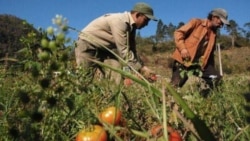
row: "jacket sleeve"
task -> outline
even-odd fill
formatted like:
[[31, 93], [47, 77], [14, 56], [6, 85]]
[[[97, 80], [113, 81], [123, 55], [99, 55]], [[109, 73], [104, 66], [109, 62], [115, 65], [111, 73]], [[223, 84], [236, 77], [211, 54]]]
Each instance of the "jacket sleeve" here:
[[176, 46], [176, 48], [180, 51], [185, 48], [186, 48], [185, 44], [185, 40], [191, 33], [200, 21], [199, 19], [191, 19], [189, 22], [178, 29], [174, 32], [174, 39]]

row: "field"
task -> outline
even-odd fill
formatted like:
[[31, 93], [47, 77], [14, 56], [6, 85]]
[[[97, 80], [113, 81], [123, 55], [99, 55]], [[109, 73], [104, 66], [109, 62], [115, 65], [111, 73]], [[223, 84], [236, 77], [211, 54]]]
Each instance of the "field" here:
[[[164, 103], [159, 95], [154, 95], [154, 92], [148, 88], [134, 82], [131, 86], [127, 87], [123, 86], [115, 86], [107, 80], [101, 80], [93, 83], [89, 83], [87, 78], [82, 75], [70, 75], [64, 74], [57, 78], [45, 78], [41, 76], [34, 78], [27, 72], [15, 72], [15, 74], [1, 74], [1, 96], [0, 100], [1, 126], [0, 132], [2, 140], [10, 140], [15, 138], [18, 140], [74, 140], [76, 134], [80, 129], [89, 127], [90, 125], [99, 124], [98, 115], [103, 109], [111, 106], [115, 106], [121, 108], [123, 123], [115, 127], [106, 126], [106, 130], [110, 132], [109, 136], [110, 140], [149, 140], [154, 138], [147, 134], [150, 129], [159, 124], [163, 124], [163, 115], [165, 114], [168, 125], [180, 132], [180, 133], [185, 140], [196, 140], [195, 133], [197, 132], [192, 133], [193, 127], [185, 116], [185, 111], [177, 105], [177, 109], [172, 109], [172, 104], [176, 103], [172, 95], [166, 91], [165, 108], [162, 107]], [[203, 120], [218, 140], [249, 140], [249, 102], [250, 90], [249, 73], [242, 74], [228, 75], [224, 76], [224, 83], [207, 98], [202, 97], [196, 84], [200, 82], [197, 78], [191, 78], [189, 82], [183, 89], [179, 90], [179, 94], [195, 114]], [[159, 78], [157, 82], [151, 85], [163, 92], [166, 83], [165, 79]], [[142, 136], [131, 131], [132, 129], [140, 131], [146, 135]], [[110, 134], [116, 132], [117, 136]]]
[[[91, 80], [86, 70], [75, 67], [74, 59], [70, 58], [72, 51], [70, 47], [64, 48], [67, 38], [58, 33], [56, 37], [57, 46], [50, 46], [45, 41], [41, 42], [41, 47], [29, 57], [33, 59], [23, 60], [20, 67], [1, 68], [0, 73], [0, 140], [5, 141], [15, 140], [22, 141], [65, 141], [76, 140], [79, 131], [85, 132], [86, 130], [90, 132], [92, 136], [99, 137], [93, 130], [98, 124], [109, 141], [115, 141], [145, 141], [158, 141], [172, 139], [173, 134], [180, 135], [182, 140], [192, 141], [201, 140], [210, 141], [214, 140], [223, 141], [250, 141], [250, 96], [249, 47], [226, 50], [222, 52], [222, 58], [224, 73], [223, 78], [223, 82], [217, 89], [212, 91], [207, 97], [203, 97], [200, 93], [203, 83], [199, 78], [191, 77], [183, 88], [179, 89], [174, 89], [169, 83], [169, 79], [171, 75], [171, 67], [170, 53], [166, 52], [150, 54], [152, 55], [143, 54], [143, 59], [150, 68], [154, 69], [158, 75], [157, 81], [153, 83], [138, 78], [121, 70], [110, 68], [133, 80], [132, 84], [128, 86], [124, 85], [122, 80], [121, 85], [116, 85], [111, 81], [107, 79], [97, 79]], [[111, 122], [106, 122], [101, 116], [102, 111], [110, 107], [117, 107], [116, 113], [121, 111], [121, 116], [116, 124], [111, 118]], [[28, 46], [37, 36], [33, 35], [25, 42]], [[28, 52], [33, 52], [28, 48]], [[49, 33], [45, 34], [50, 37]]]

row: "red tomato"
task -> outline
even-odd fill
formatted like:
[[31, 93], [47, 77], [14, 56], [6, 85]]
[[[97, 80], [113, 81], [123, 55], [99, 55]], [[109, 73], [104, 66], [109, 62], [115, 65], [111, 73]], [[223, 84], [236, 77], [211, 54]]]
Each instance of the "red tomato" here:
[[94, 129], [89, 131], [85, 130], [82, 130], [77, 134], [76, 141], [107, 141], [107, 134], [103, 127], [102, 127], [98, 125], [94, 125], [93, 128]]
[[[163, 139], [163, 127], [162, 125], [155, 125], [157, 126], [153, 126], [150, 130], [151, 135], [156, 138], [158, 139], [162, 139], [161, 138]], [[182, 141], [181, 134], [180, 136], [179, 132], [175, 131], [171, 126], [167, 126], [167, 131], [169, 134], [169, 141]]]
[[178, 133], [180, 132], [174, 131], [172, 132], [171, 132], [169, 137], [169, 141], [182, 141], [181, 135]]
[[124, 79], [124, 84], [125, 86], [129, 86], [132, 85], [133, 81], [131, 79], [127, 78]]
[[157, 81], [157, 77], [156, 74], [152, 74], [150, 77], [151, 80], [153, 81]]
[[[161, 125], [155, 125], [157, 126], [153, 126], [150, 130], [151, 135], [154, 137], [158, 137], [163, 135], [163, 126]], [[171, 126], [167, 126], [167, 131], [168, 133], [172, 133], [174, 131], [172, 127]]]
[[100, 113], [100, 117], [101, 121], [109, 124], [116, 125], [120, 124], [121, 120], [122, 113], [121, 112], [119, 109], [113, 106], [111, 107], [109, 107]]
[[155, 125], [157, 126], [153, 126], [150, 130], [150, 134], [154, 137], [157, 137], [163, 134], [162, 133], [163, 128], [162, 130], [162, 125]]

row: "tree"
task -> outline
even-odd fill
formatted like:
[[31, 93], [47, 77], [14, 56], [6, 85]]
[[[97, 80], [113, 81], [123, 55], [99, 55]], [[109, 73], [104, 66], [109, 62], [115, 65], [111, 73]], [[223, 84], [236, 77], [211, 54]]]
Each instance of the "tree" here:
[[230, 20], [230, 22], [229, 20], [230, 26], [227, 26], [226, 29], [229, 34], [231, 38], [232, 47], [235, 47], [235, 44], [236, 38], [240, 36], [240, 33], [238, 31], [238, 25], [234, 20]]
[[175, 28], [177, 29], [184, 25], [186, 23], [182, 22], [179, 22], [177, 27]]
[[163, 20], [159, 20], [157, 26], [155, 38], [156, 44], [165, 40], [166, 33], [167, 27], [162, 21]]
[[171, 23], [170, 22], [166, 29], [166, 35], [169, 40], [172, 40], [174, 35], [174, 31], [177, 29], [176, 26]]
[[246, 24], [245, 22], [244, 27], [248, 29], [246, 30], [245, 31], [245, 37], [249, 42], [250, 38], [250, 22], [247, 23]]

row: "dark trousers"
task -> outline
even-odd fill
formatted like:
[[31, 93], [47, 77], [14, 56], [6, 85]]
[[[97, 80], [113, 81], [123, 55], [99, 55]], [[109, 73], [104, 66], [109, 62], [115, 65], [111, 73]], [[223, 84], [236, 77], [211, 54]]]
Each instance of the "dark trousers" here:
[[203, 69], [205, 70], [201, 70], [200, 66], [197, 65], [197, 66], [186, 67], [178, 62], [176, 60], [173, 65], [172, 74], [171, 83], [176, 87], [181, 87], [185, 84], [188, 79], [188, 72], [193, 72], [193, 75], [198, 76], [200, 75], [199, 71], [202, 72], [201, 77], [201, 78], [205, 80], [206, 84], [208, 84], [211, 89], [213, 89], [215, 85], [216, 86], [217, 86], [221, 78], [222, 77], [214, 67], [214, 66], [209, 64]]

